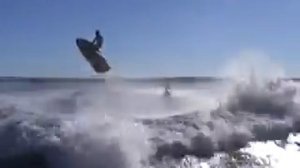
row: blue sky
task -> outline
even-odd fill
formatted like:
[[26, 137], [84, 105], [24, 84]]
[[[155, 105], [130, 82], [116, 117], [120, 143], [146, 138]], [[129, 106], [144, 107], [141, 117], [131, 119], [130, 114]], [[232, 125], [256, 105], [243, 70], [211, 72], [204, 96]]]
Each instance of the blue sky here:
[[93, 72], [78, 50], [75, 44], [75, 38], [80, 37], [93, 39], [95, 29], [100, 29], [104, 37], [104, 53], [113, 68], [113, 73], [123, 76], [197, 76], [216, 75], [225, 62], [235, 57], [238, 52], [251, 49], [260, 50], [268, 54], [274, 61], [279, 62], [290, 76], [300, 76], [299, 60], [300, 40], [300, 0], [294, 0], [167, 0], [39, 0], [0, 0], [0, 76], [54, 76], [59, 77], [68, 76], [91, 76]]

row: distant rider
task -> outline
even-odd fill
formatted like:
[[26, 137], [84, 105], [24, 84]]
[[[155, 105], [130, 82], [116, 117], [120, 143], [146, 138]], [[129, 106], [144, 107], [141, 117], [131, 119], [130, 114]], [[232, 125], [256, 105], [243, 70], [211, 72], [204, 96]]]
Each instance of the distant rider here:
[[101, 35], [99, 30], [96, 30], [95, 35], [95, 37], [93, 41], [92, 42], [96, 48], [98, 50], [96, 51], [101, 51], [102, 46], [103, 44], [103, 40], [104, 42], [102, 35]]

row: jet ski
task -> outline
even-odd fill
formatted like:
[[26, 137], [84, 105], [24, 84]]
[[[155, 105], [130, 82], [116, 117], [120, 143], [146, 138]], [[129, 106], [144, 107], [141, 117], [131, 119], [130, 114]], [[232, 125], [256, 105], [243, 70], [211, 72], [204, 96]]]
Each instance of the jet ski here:
[[81, 38], [77, 38], [76, 40], [76, 44], [79, 49], [81, 53], [89, 63], [96, 73], [103, 73], [108, 72], [111, 68], [104, 57], [103, 56], [98, 50], [95, 45], [91, 42], [87, 40]]

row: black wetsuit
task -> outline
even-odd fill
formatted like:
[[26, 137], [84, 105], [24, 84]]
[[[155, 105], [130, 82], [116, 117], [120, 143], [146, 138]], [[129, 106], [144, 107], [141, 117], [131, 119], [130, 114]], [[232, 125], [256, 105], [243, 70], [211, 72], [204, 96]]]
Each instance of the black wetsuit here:
[[103, 40], [104, 41], [102, 36], [100, 35], [96, 35], [96, 36], [93, 41], [93, 43], [95, 46], [97, 50], [101, 49], [103, 44]]

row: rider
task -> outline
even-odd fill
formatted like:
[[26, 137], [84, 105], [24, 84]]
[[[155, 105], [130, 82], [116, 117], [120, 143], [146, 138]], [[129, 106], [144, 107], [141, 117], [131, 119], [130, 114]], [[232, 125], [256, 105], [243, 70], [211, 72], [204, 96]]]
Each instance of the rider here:
[[95, 33], [95, 37], [93, 41], [92, 42], [96, 48], [98, 52], [99, 51], [100, 51], [102, 47], [104, 39], [103, 41], [103, 39], [102, 35], [101, 35], [99, 30], [96, 30]]
[[167, 81], [165, 88], [164, 95], [167, 96], [171, 96], [171, 90], [169, 81]]

